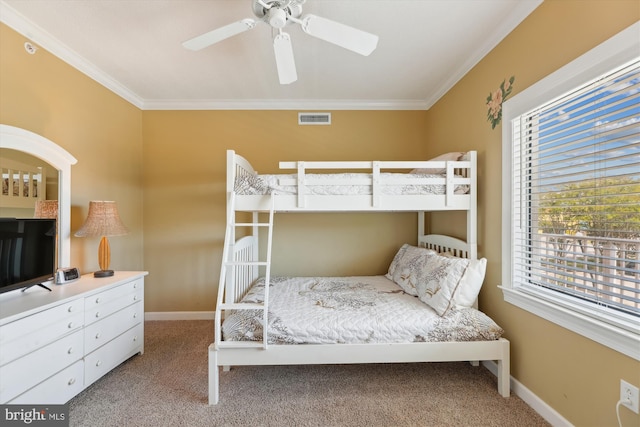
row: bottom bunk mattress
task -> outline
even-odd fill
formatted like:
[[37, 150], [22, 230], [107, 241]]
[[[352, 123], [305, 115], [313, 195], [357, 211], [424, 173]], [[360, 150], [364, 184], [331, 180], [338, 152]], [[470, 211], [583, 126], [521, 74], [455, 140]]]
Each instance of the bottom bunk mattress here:
[[[452, 308], [441, 317], [431, 308], [417, 298], [406, 293], [396, 284], [384, 276], [355, 276], [351, 277], [273, 277], [270, 282], [268, 308], [268, 344], [326, 344], [341, 343], [348, 344], [471, 341], [497, 340], [504, 331], [489, 317], [474, 308]], [[222, 325], [222, 333], [224, 341], [263, 341], [263, 311], [246, 309], [229, 311]], [[265, 281], [261, 277], [241, 301], [249, 303], [259, 303], [264, 301]]]

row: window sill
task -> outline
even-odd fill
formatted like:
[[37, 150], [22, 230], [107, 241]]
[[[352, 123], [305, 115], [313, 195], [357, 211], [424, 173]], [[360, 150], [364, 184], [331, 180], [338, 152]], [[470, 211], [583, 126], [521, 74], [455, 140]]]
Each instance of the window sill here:
[[556, 324], [626, 355], [640, 362], [640, 330], [637, 323], [631, 327], [634, 332], [577, 312], [571, 309], [546, 300], [540, 295], [533, 291], [526, 291], [499, 286], [502, 290], [505, 301]]

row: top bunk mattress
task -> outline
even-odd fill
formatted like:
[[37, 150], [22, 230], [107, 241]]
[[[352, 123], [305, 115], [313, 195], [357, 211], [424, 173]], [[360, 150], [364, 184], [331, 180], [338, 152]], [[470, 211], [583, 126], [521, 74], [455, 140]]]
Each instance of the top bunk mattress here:
[[[372, 195], [373, 190], [372, 181], [372, 174], [358, 173], [315, 174], [305, 174], [305, 190], [308, 195]], [[380, 195], [443, 195], [446, 191], [446, 185], [437, 181], [444, 181], [445, 175], [437, 174], [405, 173], [380, 173], [380, 182], [386, 184], [380, 186]], [[282, 195], [298, 195], [297, 174], [280, 174], [250, 175], [237, 175], [234, 185], [235, 192], [239, 195], [264, 195], [276, 193]], [[454, 194], [465, 194], [469, 192], [470, 186], [465, 184], [457, 184], [454, 189]]]
[[[435, 342], [497, 340], [504, 332], [495, 322], [483, 313], [473, 308], [451, 309], [442, 317], [416, 297], [407, 294], [396, 284], [384, 276], [356, 276], [352, 277], [304, 277], [292, 278], [272, 277], [269, 288], [268, 333], [268, 344], [335, 344]], [[229, 312], [222, 326], [222, 333], [224, 341], [263, 341], [263, 327], [262, 310], [235, 310]], [[264, 279], [260, 278], [241, 301], [257, 303], [264, 300]]]

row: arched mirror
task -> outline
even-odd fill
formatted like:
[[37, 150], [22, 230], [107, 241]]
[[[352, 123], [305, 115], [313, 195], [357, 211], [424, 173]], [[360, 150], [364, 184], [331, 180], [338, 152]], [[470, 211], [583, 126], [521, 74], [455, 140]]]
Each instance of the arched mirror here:
[[[78, 161], [64, 149], [48, 139], [27, 130], [7, 125], [0, 124], [0, 148], [18, 151], [34, 157], [49, 165], [58, 171], [57, 188], [58, 211], [57, 215], [58, 221], [58, 267], [68, 267], [70, 263], [70, 200], [71, 166]], [[33, 191], [33, 184], [30, 189], [24, 191]], [[22, 191], [21, 187], [18, 191]]]

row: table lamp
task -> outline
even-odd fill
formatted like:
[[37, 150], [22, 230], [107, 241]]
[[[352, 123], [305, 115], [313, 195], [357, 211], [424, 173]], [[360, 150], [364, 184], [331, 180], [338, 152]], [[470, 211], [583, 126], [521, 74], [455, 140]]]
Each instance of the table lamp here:
[[58, 215], [58, 200], [37, 200], [35, 205], [34, 218], [38, 218], [57, 219]]
[[108, 237], [125, 235], [129, 232], [122, 222], [119, 216], [115, 201], [90, 201], [88, 215], [86, 220], [82, 227], [74, 235], [78, 237], [101, 237], [98, 254], [98, 259], [100, 270], [93, 273], [95, 277], [109, 277], [114, 275], [114, 271], [109, 269], [111, 255]]

